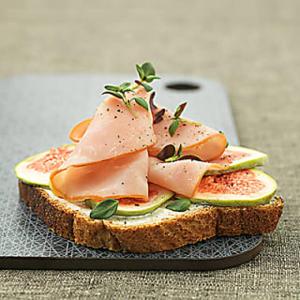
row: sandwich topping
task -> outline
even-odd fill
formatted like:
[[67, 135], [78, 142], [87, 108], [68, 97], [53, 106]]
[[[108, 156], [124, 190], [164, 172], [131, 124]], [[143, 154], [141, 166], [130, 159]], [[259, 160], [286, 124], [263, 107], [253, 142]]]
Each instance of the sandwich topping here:
[[[83, 200], [87, 198], [102, 200], [106, 198], [122, 198], [126, 197], [148, 199], [148, 193], [147, 175], [148, 165], [148, 158], [147, 147], [151, 145], [155, 142], [155, 137], [152, 124], [152, 113], [136, 103], [132, 103], [130, 111], [126, 106], [123, 101], [115, 97], [110, 97], [100, 104], [94, 117], [90, 123], [81, 139], [76, 145], [73, 152], [63, 165], [52, 173], [50, 177], [51, 188], [56, 195], [74, 201]], [[141, 89], [136, 93], [147, 101], [147, 93]]]
[[[108, 218], [114, 214], [135, 215], [148, 213], [161, 206], [180, 212], [188, 210], [192, 202], [198, 199], [204, 200], [213, 194], [228, 193], [232, 187], [238, 187], [230, 195], [250, 192], [259, 193], [259, 199], [271, 198], [276, 188], [273, 183], [272, 188], [266, 188], [271, 181], [265, 176], [260, 176], [252, 170], [232, 172], [237, 170], [250, 169], [265, 162], [266, 155], [257, 151], [239, 147], [228, 146], [225, 134], [198, 122], [182, 118], [187, 102], [181, 103], [174, 113], [164, 107], [154, 104], [154, 93], [151, 83], [158, 78], [151, 63], [136, 65], [139, 78], [132, 83], [126, 82], [119, 85], [106, 85], [103, 94], [107, 97], [98, 107], [93, 117], [85, 119], [73, 127], [69, 136], [75, 145], [50, 150], [48, 153], [27, 159], [16, 166], [16, 172], [19, 179], [26, 182], [49, 187], [56, 196], [72, 202], [84, 204], [92, 209], [91, 218]], [[43, 181], [38, 180], [38, 172], [43, 173]], [[170, 203], [164, 203], [174, 196]]]
[[36, 160], [35, 160], [28, 165], [28, 168], [42, 173], [47, 173], [60, 167], [68, 158], [71, 154], [73, 150], [67, 147], [60, 147], [56, 148], [52, 147], [49, 151], [49, 152], [45, 154], [40, 158]]

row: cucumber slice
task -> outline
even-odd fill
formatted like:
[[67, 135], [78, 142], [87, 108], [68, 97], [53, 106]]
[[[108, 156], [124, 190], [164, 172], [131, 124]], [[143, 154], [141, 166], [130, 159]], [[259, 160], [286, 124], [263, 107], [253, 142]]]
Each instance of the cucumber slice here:
[[228, 146], [223, 155], [221, 159], [210, 161], [218, 163], [225, 164], [228, 157], [231, 161], [227, 166], [226, 170], [217, 170], [209, 171], [205, 174], [208, 175], [221, 174], [236, 171], [234, 170], [250, 169], [255, 167], [264, 165], [268, 160], [268, 156], [261, 152], [243, 147], [237, 146]]
[[[247, 170], [234, 172], [230, 174], [218, 175], [214, 175], [210, 177], [217, 176], [220, 180], [222, 176], [234, 176], [234, 177], [227, 186], [224, 182], [223, 187], [228, 191], [225, 193], [201, 192], [201, 186], [199, 191], [198, 191], [191, 201], [195, 203], [207, 204], [217, 206], [253, 206], [265, 204], [269, 202], [275, 193], [277, 188], [276, 181], [271, 177], [265, 173], [259, 170], [255, 169]], [[243, 180], [239, 175], [247, 174], [244, 172], [247, 172], [251, 175], [255, 177], [255, 182], [251, 181], [253, 185], [258, 184], [259, 188], [254, 192], [250, 192], [251, 186], [246, 186], [244, 190], [242, 188], [243, 184]], [[218, 188], [220, 187], [220, 183], [215, 183]], [[213, 187], [214, 183], [212, 183], [210, 187], [214, 188]], [[242, 191], [239, 195], [238, 191]]]
[[[18, 179], [28, 184], [33, 185], [49, 188], [49, 180], [50, 174], [52, 170], [48, 172], [41, 172], [29, 167], [32, 163], [36, 161], [41, 160], [48, 154], [50, 153], [50, 150], [31, 156], [20, 162], [15, 166], [15, 173]], [[74, 148], [74, 145], [64, 145], [59, 148], [66, 148], [70, 149], [70, 150]]]

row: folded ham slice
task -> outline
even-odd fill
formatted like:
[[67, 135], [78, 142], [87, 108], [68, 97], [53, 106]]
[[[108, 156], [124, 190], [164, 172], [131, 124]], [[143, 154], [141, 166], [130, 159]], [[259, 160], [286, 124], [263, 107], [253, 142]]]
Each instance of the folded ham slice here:
[[[155, 142], [155, 137], [152, 124], [153, 121], [151, 112], [131, 101], [131, 111], [124, 105], [123, 101], [117, 98], [112, 97], [103, 101], [98, 108], [94, 117], [91, 121], [84, 124], [88, 129], [81, 131], [82, 135], [79, 142], [70, 156], [59, 169], [51, 173], [50, 180], [51, 188], [56, 195], [70, 200], [80, 200], [88, 198], [99, 200], [109, 197], [118, 198], [135, 198], [148, 199], [148, 193], [147, 175], [148, 165], [148, 154], [146, 149]], [[147, 100], [147, 94], [139, 91], [138, 96]]]
[[58, 196], [73, 201], [85, 199], [101, 200], [108, 198], [135, 198], [147, 200], [148, 196], [148, 184], [147, 180], [148, 164], [148, 156], [147, 149], [111, 160], [102, 161], [92, 164], [81, 166], [73, 166], [64, 169], [52, 174], [51, 183], [52, 191]]
[[109, 98], [103, 102], [98, 108], [96, 113], [70, 157], [63, 166], [64, 167], [75, 165], [83, 165], [117, 157], [145, 149], [155, 143], [155, 137], [152, 124], [152, 117], [151, 112], [133, 102], [131, 109], [135, 115], [135, 117], [119, 98]]
[[[170, 136], [168, 129], [172, 121], [172, 114], [167, 110], [163, 120], [153, 126], [156, 137], [156, 143], [148, 149], [150, 155], [155, 156], [160, 152], [163, 147], [169, 144], [173, 144], [177, 149], [181, 143], [183, 147], [183, 154], [188, 155], [193, 155], [197, 156], [204, 161], [210, 161], [219, 158], [223, 153], [226, 147], [227, 143], [225, 135], [211, 128], [199, 123], [184, 119], [184, 122], [181, 122], [173, 137]], [[82, 137], [92, 119], [86, 119], [75, 126], [72, 130], [70, 135], [71, 141], [78, 142]], [[154, 113], [160, 111], [157, 108]]]
[[192, 160], [180, 160], [173, 162], [163, 162], [158, 159], [154, 157], [149, 157], [149, 163], [148, 178], [149, 182], [154, 183], [170, 190], [180, 195], [190, 198], [196, 193], [201, 180], [205, 173], [209, 170], [219, 170], [225, 168], [218, 164], [214, 164], [200, 161]]
[[71, 130], [69, 134], [69, 137], [73, 142], [78, 143], [81, 139], [85, 133], [90, 124], [92, 120], [91, 117], [80, 122], [74, 126]]
[[[183, 154], [188, 154], [197, 156], [203, 161], [209, 161], [217, 158], [221, 156], [226, 148], [227, 142], [225, 135], [213, 129], [201, 124], [189, 120], [183, 119], [173, 136], [169, 135], [168, 129], [173, 120], [172, 119], [173, 115], [170, 111], [166, 110], [162, 120], [153, 126], [157, 140], [155, 144], [151, 147], [148, 150], [151, 156], [156, 156], [165, 145], [172, 144], [177, 148], [182, 144], [183, 150]], [[155, 109], [154, 114], [158, 112], [161, 109]]]

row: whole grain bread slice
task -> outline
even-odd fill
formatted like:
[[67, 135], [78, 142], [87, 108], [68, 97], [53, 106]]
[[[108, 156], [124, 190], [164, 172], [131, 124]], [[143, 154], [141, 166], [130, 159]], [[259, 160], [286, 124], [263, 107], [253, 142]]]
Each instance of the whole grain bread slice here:
[[177, 248], [217, 236], [236, 236], [244, 234], [249, 235], [268, 233], [274, 231], [277, 225], [283, 209], [283, 202], [282, 198], [278, 197], [269, 204], [252, 207], [217, 207], [209, 206], [203, 207], [182, 213], [177, 213], [168, 217], [159, 219], [152, 223], [125, 224], [126, 222], [115, 222], [111, 220], [94, 220], [80, 210], [69, 206], [65, 203], [51, 197], [45, 189], [30, 185], [19, 180], [19, 187], [20, 197], [33, 212], [44, 221], [47, 226], [57, 234], [67, 239], [73, 240], [75, 243], [94, 248], [105, 248], [114, 251], [126, 251], [140, 253], [154, 252], [168, 250]]

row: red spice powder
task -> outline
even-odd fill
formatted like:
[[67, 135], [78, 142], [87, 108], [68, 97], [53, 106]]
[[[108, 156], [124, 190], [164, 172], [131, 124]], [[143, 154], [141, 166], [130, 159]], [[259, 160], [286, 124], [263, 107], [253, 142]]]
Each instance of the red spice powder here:
[[228, 194], [246, 194], [244, 195], [256, 193], [266, 186], [261, 181], [257, 179], [254, 172], [250, 170], [241, 170], [234, 172], [230, 173], [221, 175], [213, 175], [204, 177], [200, 183], [198, 191], [202, 193], [210, 193], [217, 194], [221, 193]]

